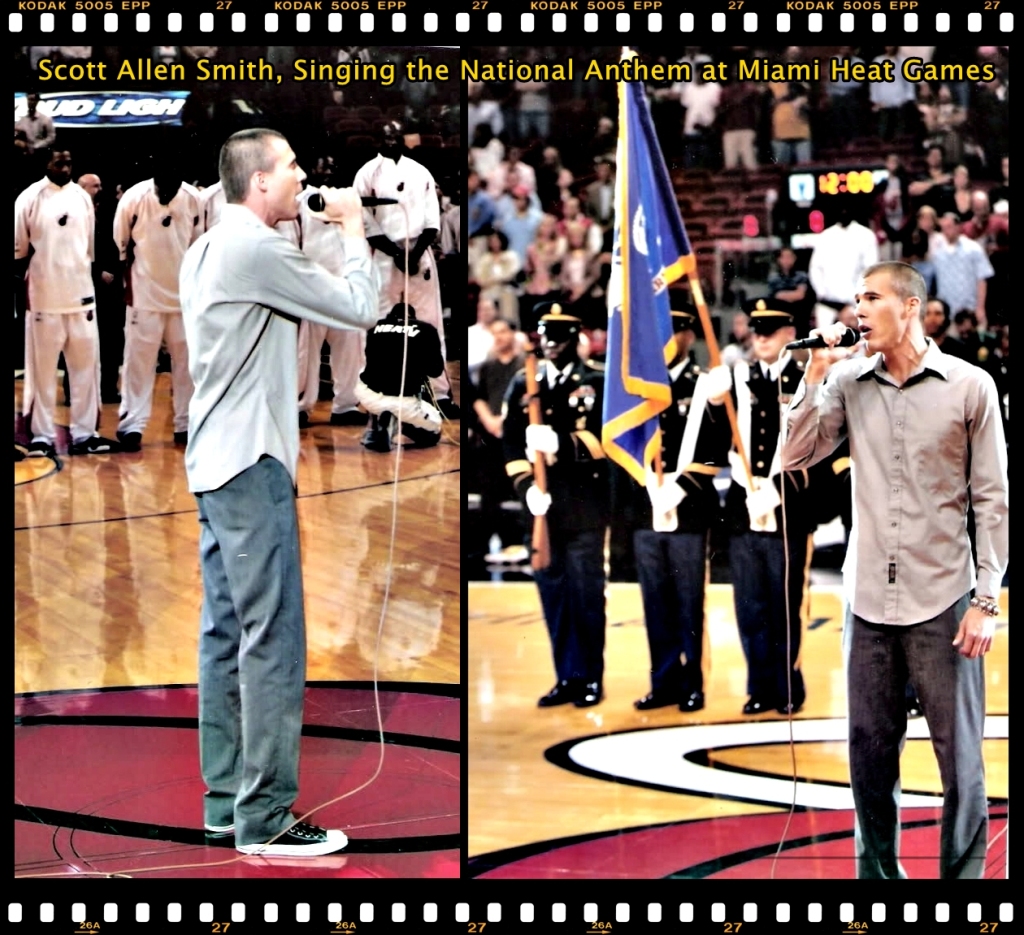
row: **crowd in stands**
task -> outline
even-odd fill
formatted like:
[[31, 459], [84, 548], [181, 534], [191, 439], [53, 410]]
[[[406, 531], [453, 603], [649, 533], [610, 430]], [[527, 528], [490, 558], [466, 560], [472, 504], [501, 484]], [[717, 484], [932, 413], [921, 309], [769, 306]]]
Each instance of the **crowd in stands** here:
[[[781, 52], [742, 47], [637, 50], [646, 63], [690, 62], [698, 76], [703, 62], [725, 62], [729, 81], [647, 84], [652, 116], [713, 314], [721, 320], [720, 341], [728, 362], [749, 356], [750, 331], [741, 296], [730, 291], [729, 265], [714, 262], [721, 244], [772, 233], [760, 284], [748, 297], [771, 297], [788, 304], [801, 330], [838, 318], [854, 322], [854, 298], [862, 270], [881, 259], [906, 260], [920, 269], [934, 299], [924, 323], [941, 348], [990, 370], [998, 385], [1008, 429], [1008, 49], [1004, 47], [787, 48]], [[598, 364], [603, 360], [613, 231], [617, 128], [616, 83], [585, 79], [579, 63], [570, 82], [470, 82], [468, 112], [468, 310], [476, 309], [474, 337], [467, 346], [469, 373], [511, 378], [507, 365], [537, 326], [537, 307], [553, 301], [583, 322], [584, 355]], [[798, 248], [779, 213], [787, 172], [804, 165], [817, 169], [838, 165], [886, 172], [872, 196], [856, 200], [856, 207], [833, 212], [815, 238], [803, 237]], [[991, 64], [995, 79], [870, 83], [829, 79], [832, 58], [870, 64], [891, 61], [898, 76], [909, 57], [940, 67]], [[618, 50], [574, 48], [544, 50], [498, 47], [473, 51], [480, 61], [615, 63]], [[820, 61], [821, 80], [806, 82], [736, 81], [740, 60], [792, 63]], [[491, 382], [478, 390], [476, 436], [483, 446], [501, 434], [500, 391]], [[493, 487], [494, 462], [482, 457], [470, 481], [471, 490]], [[489, 332], [500, 331], [500, 358]], [[498, 357], [504, 365], [483, 370]]]

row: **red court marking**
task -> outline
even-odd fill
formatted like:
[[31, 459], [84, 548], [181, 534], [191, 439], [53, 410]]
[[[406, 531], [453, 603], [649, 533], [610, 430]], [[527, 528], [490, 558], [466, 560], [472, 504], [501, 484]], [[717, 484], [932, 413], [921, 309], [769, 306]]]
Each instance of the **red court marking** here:
[[[199, 771], [197, 730], [191, 724], [159, 723], [174, 718], [197, 718], [197, 698], [195, 687], [88, 691], [15, 698], [15, 716], [157, 718], [157, 723], [105, 725], [61, 722], [18, 726], [15, 733], [15, 803], [70, 814], [59, 819], [46, 814], [47, 824], [26, 820], [15, 821], [16, 873], [123, 871], [166, 864], [218, 862], [236, 856], [235, 850], [159, 838], [187, 828], [192, 840], [202, 826], [202, 785]], [[323, 858], [291, 860], [250, 858], [227, 867], [163, 872], [152, 876], [293, 876], [458, 877], [459, 855], [448, 836], [444, 848], [422, 850], [430, 844], [401, 844], [404, 853], [389, 851], [388, 839], [418, 839], [457, 835], [460, 829], [460, 757], [456, 750], [386, 744], [382, 774], [366, 789], [313, 815], [309, 821], [346, 830], [354, 849], [360, 840], [381, 853], [347, 852]], [[304, 715], [305, 725], [371, 732], [368, 738], [302, 737], [299, 797], [294, 809], [296, 816], [369, 780], [380, 758], [373, 690], [340, 685], [308, 687]], [[380, 691], [381, 714], [385, 734], [409, 734], [421, 741], [459, 742], [459, 699], [410, 691]], [[132, 834], [102, 833], [85, 816], [141, 824]]]
[[[523, 851], [545, 848], [545, 842], [515, 853], [483, 855], [470, 861], [470, 868], [508, 861], [476, 876], [481, 879], [661, 879], [672, 875], [716, 879], [766, 879], [772, 876], [773, 857], [786, 825], [787, 814], [738, 816], [618, 832], [584, 841], [546, 842], [546, 848], [539, 853], [524, 854]], [[852, 879], [855, 876], [852, 810], [802, 812], [794, 814], [785, 839], [788, 842], [775, 863], [775, 879]], [[924, 827], [905, 827], [901, 835], [901, 861], [910, 879], [936, 879], [938, 875], [939, 821], [942, 809], [913, 809], [903, 811], [903, 821], [912, 826], [919, 822], [934, 822]], [[1000, 806], [990, 821], [990, 841], [1005, 827], [1005, 806]], [[998, 841], [989, 856], [990, 871], [985, 876], [1003, 875]]]

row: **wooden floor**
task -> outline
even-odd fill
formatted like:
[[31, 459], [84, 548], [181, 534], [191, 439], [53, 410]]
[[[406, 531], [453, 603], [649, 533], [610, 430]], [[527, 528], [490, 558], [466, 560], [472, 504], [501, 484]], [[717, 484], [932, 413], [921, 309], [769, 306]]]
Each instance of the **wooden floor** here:
[[[182, 448], [172, 446], [169, 373], [157, 376], [153, 415], [140, 453], [68, 457], [31, 459], [15, 464], [15, 691], [22, 692], [195, 682], [201, 593], [196, 505], [187, 487]], [[392, 485], [395, 456], [369, 452], [360, 446], [361, 428], [329, 426], [330, 403], [320, 402], [302, 435], [298, 473], [298, 508], [306, 602], [309, 680], [369, 680], [379, 655], [379, 680], [458, 683], [460, 678], [460, 472], [459, 423], [447, 423], [438, 448], [403, 451], [399, 484]], [[104, 405], [99, 433], [113, 438], [117, 419], [116, 405]], [[376, 643], [389, 567], [393, 575], [378, 655]], [[393, 559], [389, 554], [394, 496], [398, 510]], [[57, 422], [67, 421], [68, 410], [58, 406]], [[16, 403], [22, 384], [15, 380]]]
[[[681, 714], [676, 707], [638, 713], [631, 703], [648, 692], [649, 657], [637, 585], [615, 583], [608, 586], [605, 702], [586, 710], [568, 706], [538, 710], [535, 701], [555, 683], [548, 641], [535, 586], [529, 582], [469, 583], [467, 700], [469, 748], [468, 817], [468, 858], [516, 848], [542, 854], [546, 843], [582, 835], [700, 819], [773, 813], [785, 815], [789, 805], [772, 805], [707, 794], [689, 794], [611, 781], [567, 768], [546, 758], [553, 747], [579, 739], [642, 729], [701, 724], [724, 726], [717, 740], [708, 741], [707, 765], [783, 779], [790, 788], [793, 771], [786, 719], [778, 714], [744, 717], [746, 667], [737, 635], [730, 585], [709, 585], [706, 609], [710, 664], [705, 683], [707, 707], [697, 714]], [[802, 666], [807, 688], [807, 703], [797, 718], [822, 731], [823, 740], [796, 744], [796, 773], [807, 783], [848, 784], [844, 725], [828, 720], [845, 718], [845, 688], [840, 651], [842, 603], [837, 586], [812, 587], [809, 623], [802, 645]], [[1005, 715], [1008, 709], [1008, 591], [1004, 590], [996, 642], [986, 661], [988, 714]], [[902, 758], [904, 794], [940, 792], [938, 771], [928, 739], [911, 739]], [[1008, 744], [1004, 738], [985, 743], [988, 797], [1007, 797]], [[782, 722], [775, 742], [730, 740], [760, 721]], [[617, 764], [632, 775], [644, 764]], [[923, 731], [923, 720], [910, 723]], [[615, 849], [606, 841], [604, 855]]]

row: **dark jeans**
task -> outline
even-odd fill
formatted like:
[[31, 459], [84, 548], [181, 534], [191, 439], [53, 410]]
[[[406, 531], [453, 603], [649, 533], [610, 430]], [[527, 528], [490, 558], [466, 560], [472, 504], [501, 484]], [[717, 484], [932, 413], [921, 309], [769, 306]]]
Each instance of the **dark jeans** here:
[[603, 675], [603, 654], [605, 635], [604, 560], [603, 556], [604, 528], [598, 528], [567, 533], [552, 529], [550, 533], [551, 563], [547, 569], [534, 572], [551, 641], [556, 672], [558, 680], [578, 680], [586, 682], [601, 682]]
[[634, 532], [634, 546], [651, 659], [651, 687], [655, 693], [678, 696], [683, 699], [693, 692], [703, 691], [701, 664], [704, 621], [704, 589], [706, 569], [707, 533], [665, 533], [642, 529]]
[[847, 670], [851, 783], [855, 801], [857, 876], [863, 879], [907, 877], [899, 861], [900, 754], [906, 738], [905, 684], [909, 678], [917, 689], [940, 769], [943, 791], [943, 809], [940, 844], [940, 875], [943, 879], [983, 877], [989, 823], [982, 752], [985, 710], [983, 657], [967, 660], [951, 645], [970, 599], [966, 596], [932, 620], [909, 626], [871, 624], [847, 612], [842, 643]]
[[291, 809], [298, 793], [298, 767], [306, 661], [303, 597], [294, 486], [284, 465], [266, 456], [219, 489], [198, 495], [203, 598], [199, 652], [199, 731], [201, 766], [205, 785], [204, 820], [207, 825], [226, 826], [234, 823], [237, 844], [263, 843], [293, 824]]
[[801, 606], [804, 598], [808, 536], [800, 533], [789, 536], [789, 611], [788, 626], [790, 650], [787, 663], [787, 628], [785, 578], [786, 556], [782, 537], [750, 531], [733, 535], [729, 544], [730, 568], [733, 587], [735, 611], [743, 650], [748, 664], [748, 693], [751, 697], [780, 706], [787, 703], [791, 686], [793, 706], [804, 704], [805, 692], [802, 675], [796, 664], [799, 654], [801, 635]]

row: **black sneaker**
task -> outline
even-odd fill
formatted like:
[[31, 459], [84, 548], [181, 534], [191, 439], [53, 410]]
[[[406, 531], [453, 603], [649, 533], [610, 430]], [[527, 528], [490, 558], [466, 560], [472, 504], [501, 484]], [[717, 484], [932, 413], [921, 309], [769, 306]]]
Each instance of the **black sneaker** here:
[[388, 428], [382, 424], [382, 420], [374, 417], [364, 434], [361, 443], [368, 450], [386, 453], [391, 451], [391, 437]]
[[332, 413], [330, 417], [330, 424], [333, 426], [367, 426], [368, 414], [357, 410], [351, 410], [343, 413]]
[[98, 435], [95, 435], [90, 438], [82, 442], [71, 444], [68, 449], [68, 455], [74, 455], [116, 453], [121, 451], [121, 446], [118, 442]]
[[138, 432], [132, 432], [124, 433], [118, 432], [117, 437], [121, 444], [121, 450], [127, 452], [137, 452], [141, 450], [142, 435]]
[[188, 431], [173, 432], [173, 441], [175, 445], [186, 446], [188, 442]]
[[204, 826], [205, 842], [208, 846], [225, 847], [235, 847], [235, 826], [232, 824], [223, 826], [214, 826], [208, 825]]
[[327, 830], [302, 822], [298, 822], [269, 844], [236, 844], [236, 850], [247, 855], [270, 857], [316, 857], [334, 853], [343, 849], [348, 843], [347, 836], [340, 830]]
[[41, 457], [56, 458], [56, 450], [53, 444], [43, 441], [32, 441], [28, 448], [27, 457]]
[[449, 397], [438, 399], [437, 406], [442, 415], [447, 419], [451, 421], [459, 421], [461, 417], [460, 407]]

